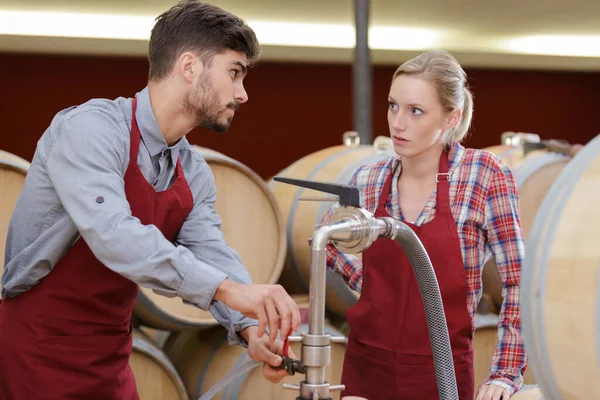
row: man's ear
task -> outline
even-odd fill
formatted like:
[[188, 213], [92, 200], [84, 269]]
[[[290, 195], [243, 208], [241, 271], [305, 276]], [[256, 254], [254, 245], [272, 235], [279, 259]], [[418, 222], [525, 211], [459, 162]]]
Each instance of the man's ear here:
[[200, 75], [204, 67], [200, 61], [197, 56], [190, 52], [186, 52], [181, 54], [177, 60], [176, 68], [178, 72], [186, 81], [186, 82], [190, 83], [199, 75]]

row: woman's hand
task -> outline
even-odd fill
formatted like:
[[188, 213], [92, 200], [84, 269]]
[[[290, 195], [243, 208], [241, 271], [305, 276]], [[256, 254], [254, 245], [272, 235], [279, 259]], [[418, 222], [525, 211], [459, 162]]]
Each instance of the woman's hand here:
[[480, 387], [478, 393], [475, 400], [507, 400], [512, 396], [509, 390], [497, 385], [493, 384], [485, 384]]

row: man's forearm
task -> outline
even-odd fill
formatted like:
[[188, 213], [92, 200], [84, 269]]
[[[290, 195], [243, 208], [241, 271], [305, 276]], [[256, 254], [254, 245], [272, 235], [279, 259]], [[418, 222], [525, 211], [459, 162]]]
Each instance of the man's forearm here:
[[221, 303], [228, 304], [228, 298], [230, 294], [238, 283], [228, 278], [222, 282], [214, 293], [213, 300], [223, 302]]
[[252, 325], [240, 331], [240, 334], [244, 340], [248, 343], [249, 343], [250, 336], [252, 336], [256, 337], [257, 335], [258, 330], [258, 326], [254, 325]]

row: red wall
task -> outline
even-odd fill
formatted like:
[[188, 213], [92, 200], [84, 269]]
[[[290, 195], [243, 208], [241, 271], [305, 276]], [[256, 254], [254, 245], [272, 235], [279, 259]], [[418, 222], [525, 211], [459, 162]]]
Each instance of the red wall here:
[[[190, 142], [222, 152], [250, 167], [265, 179], [270, 177], [303, 156], [328, 146], [340, 144], [343, 132], [353, 129], [352, 106], [352, 67], [348, 65], [324, 65], [263, 62], [252, 68], [245, 82], [250, 101], [240, 108], [228, 133], [219, 133], [197, 130], [187, 136]], [[114, 98], [120, 96], [130, 97], [145, 86], [148, 62], [143, 58], [122, 58], [0, 54], [0, 148], [31, 161], [37, 141], [57, 111], [68, 106], [84, 102], [93, 97]], [[473, 147], [483, 147], [499, 143], [499, 134], [505, 131], [537, 132], [543, 138], [565, 139], [571, 142], [586, 143], [600, 132], [597, 115], [600, 86], [600, 73], [519, 71], [513, 70], [467, 70], [475, 96], [475, 115], [472, 132], [465, 145]], [[387, 91], [394, 67], [374, 67], [374, 135], [386, 135], [388, 131], [386, 121]]]

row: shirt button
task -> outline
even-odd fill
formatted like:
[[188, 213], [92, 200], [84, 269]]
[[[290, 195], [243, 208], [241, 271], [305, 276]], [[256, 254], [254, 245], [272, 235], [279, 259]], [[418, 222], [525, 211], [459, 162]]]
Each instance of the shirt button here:
[[100, 204], [104, 202], [104, 198], [101, 196], [100, 196], [96, 198], [96, 202]]

